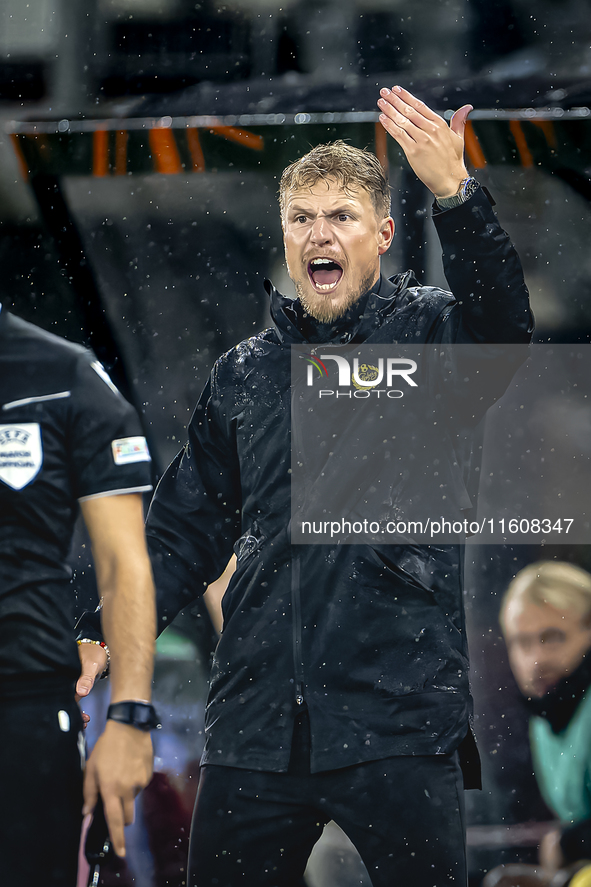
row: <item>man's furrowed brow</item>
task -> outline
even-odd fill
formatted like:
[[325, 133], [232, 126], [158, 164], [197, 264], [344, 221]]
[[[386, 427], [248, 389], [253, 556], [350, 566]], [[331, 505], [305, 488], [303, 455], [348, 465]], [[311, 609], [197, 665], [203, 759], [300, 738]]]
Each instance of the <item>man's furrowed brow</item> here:
[[[349, 203], [346, 203], [340, 206], [326, 210], [320, 210], [318, 214], [322, 216], [329, 217], [343, 213], [346, 213], [352, 215], [356, 214], [358, 211], [355, 206]], [[316, 211], [310, 207], [303, 206], [298, 204], [293, 204], [288, 207], [287, 212], [294, 215], [300, 214], [311, 215], [316, 215]]]
[[287, 208], [287, 212], [290, 214], [311, 214], [313, 210], [309, 207], [302, 206], [298, 204], [290, 204]]

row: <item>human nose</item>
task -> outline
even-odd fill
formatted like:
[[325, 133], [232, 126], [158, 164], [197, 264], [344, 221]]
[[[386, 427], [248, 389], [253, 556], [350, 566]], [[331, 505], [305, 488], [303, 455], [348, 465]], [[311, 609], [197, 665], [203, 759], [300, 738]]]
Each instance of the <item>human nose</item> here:
[[546, 644], [542, 642], [538, 642], [535, 647], [531, 652], [530, 661], [530, 669], [532, 676], [541, 677], [554, 670], [556, 663], [556, 655], [554, 650]]
[[324, 217], [318, 217], [313, 223], [311, 230], [311, 240], [314, 244], [319, 245], [332, 242], [333, 236], [332, 229], [328, 220]]
[[544, 646], [537, 640], [531, 643], [526, 651], [524, 651], [524, 660], [529, 663], [531, 667], [535, 667], [540, 661], [544, 659]]

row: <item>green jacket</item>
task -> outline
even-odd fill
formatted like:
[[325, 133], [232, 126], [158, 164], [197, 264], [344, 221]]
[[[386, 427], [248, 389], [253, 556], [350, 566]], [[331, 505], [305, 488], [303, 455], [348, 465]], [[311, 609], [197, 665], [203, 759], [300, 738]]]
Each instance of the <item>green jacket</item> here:
[[553, 733], [548, 720], [534, 715], [530, 721], [530, 737], [535, 776], [543, 798], [564, 825], [569, 825], [591, 817], [591, 687], [586, 692], [566, 728], [558, 734]]

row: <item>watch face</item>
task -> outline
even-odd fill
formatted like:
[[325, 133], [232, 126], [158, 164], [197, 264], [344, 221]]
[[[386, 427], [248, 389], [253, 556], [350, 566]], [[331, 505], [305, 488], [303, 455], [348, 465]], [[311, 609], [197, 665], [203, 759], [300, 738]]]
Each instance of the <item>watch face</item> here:
[[107, 718], [111, 718], [120, 722], [128, 724], [142, 730], [158, 729], [161, 725], [154, 708], [151, 704], [128, 701], [110, 704], [107, 714]]
[[141, 729], [150, 729], [158, 727], [158, 719], [153, 706], [135, 705], [133, 709], [133, 721], [134, 725]]
[[470, 177], [470, 178], [466, 180], [460, 192], [464, 200], [466, 200], [473, 195], [478, 188], [479, 184], [474, 178]]

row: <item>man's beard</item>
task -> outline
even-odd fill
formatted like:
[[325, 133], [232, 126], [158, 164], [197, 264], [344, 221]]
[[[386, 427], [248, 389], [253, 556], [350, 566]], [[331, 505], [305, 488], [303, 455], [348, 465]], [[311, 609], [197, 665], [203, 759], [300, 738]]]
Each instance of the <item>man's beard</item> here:
[[370, 290], [374, 281], [375, 271], [370, 271], [362, 281], [358, 289], [350, 291], [343, 300], [336, 304], [331, 304], [330, 297], [317, 293], [310, 287], [306, 289], [300, 281], [294, 281], [295, 290], [298, 298], [307, 313], [321, 323], [329, 323], [340, 318], [364, 295]]

